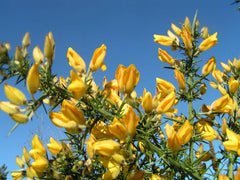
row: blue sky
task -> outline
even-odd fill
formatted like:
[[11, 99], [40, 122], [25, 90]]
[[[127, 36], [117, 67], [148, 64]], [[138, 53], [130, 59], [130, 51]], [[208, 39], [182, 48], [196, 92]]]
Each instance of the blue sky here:
[[[218, 63], [217, 68], [221, 69], [220, 62], [224, 62], [235, 57], [240, 58], [240, 48], [239, 44], [240, 40], [240, 11], [238, 11], [236, 5], [231, 5], [232, 0], [226, 0], [222, 1], [216, 0], [204, 0], [200, 1], [184, 0], [180, 1], [176, 0], [171, 1], [155, 0], [80, 0], [76, 1], [70, 0], [48, 0], [35, 1], [25, 0], [19, 1], [17, 0], [1, 1], [0, 11], [1, 13], [0, 19], [1, 25], [0, 31], [1, 43], [7, 41], [11, 43], [12, 48], [10, 52], [13, 56], [16, 45], [20, 45], [23, 36], [27, 31], [30, 32], [32, 45], [29, 50], [31, 56], [32, 49], [37, 45], [43, 49], [45, 35], [50, 31], [52, 31], [56, 44], [55, 59], [53, 65], [53, 71], [57, 74], [65, 77], [69, 75], [70, 68], [66, 59], [67, 48], [71, 47], [79, 53], [88, 65], [91, 58], [93, 51], [103, 43], [107, 45], [107, 55], [105, 61], [108, 68], [106, 73], [96, 72], [96, 82], [101, 83], [104, 75], [107, 75], [108, 80], [114, 79], [114, 74], [118, 64], [128, 65], [135, 64], [140, 73], [140, 81], [136, 89], [138, 93], [142, 94], [144, 86], [154, 94], [155, 90], [155, 77], [163, 78], [176, 84], [176, 80], [173, 77], [174, 73], [168, 70], [162, 69], [163, 63], [159, 61], [157, 56], [158, 46], [170, 53], [170, 48], [161, 46], [153, 42], [153, 34], [166, 34], [172, 22], [177, 25], [183, 22], [187, 15], [191, 21], [197, 9], [200, 22], [200, 26], [208, 26], [210, 34], [218, 31], [218, 44], [207, 52], [200, 57], [207, 60], [212, 56], [215, 56]], [[29, 147], [31, 139], [36, 132], [42, 132], [45, 143], [49, 136], [62, 136], [58, 129], [53, 131], [52, 126], [44, 112], [40, 110], [30, 123], [24, 126], [18, 127], [14, 133], [8, 138], [7, 135], [14, 123], [6, 114], [0, 112], [1, 119], [0, 144], [0, 165], [4, 163], [8, 165], [8, 170], [14, 170], [19, 168], [15, 164], [15, 155], [22, 155], [22, 149], [24, 145]], [[210, 102], [214, 101], [207, 97], [220, 97], [219, 93], [210, 93], [215, 91], [211, 91], [206, 96]], [[0, 100], [6, 100], [2, 86], [0, 86]], [[179, 57], [179, 54], [174, 52], [171, 56]], [[6, 81], [13, 86], [13, 81]], [[25, 91], [29, 98], [29, 94]]]

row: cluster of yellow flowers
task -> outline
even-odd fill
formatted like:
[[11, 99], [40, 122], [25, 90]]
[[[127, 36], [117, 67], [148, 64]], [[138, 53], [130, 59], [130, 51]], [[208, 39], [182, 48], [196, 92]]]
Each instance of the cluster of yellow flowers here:
[[[239, 94], [240, 60], [235, 59], [227, 64], [221, 63], [223, 71], [216, 69], [216, 60], [214, 56], [207, 61], [199, 73], [197, 57], [217, 44], [217, 33], [209, 35], [207, 26], [198, 31], [200, 24], [195, 15], [193, 23], [186, 17], [181, 28], [172, 23], [171, 25], [172, 31], [168, 30], [167, 36], [154, 34], [154, 41], [164, 46], [170, 46], [173, 51], [178, 50], [184, 52], [185, 58], [175, 59], [163, 49], [158, 48], [158, 56], [161, 61], [169, 65], [168, 69], [173, 70], [178, 84], [178, 89], [172, 83], [160, 78], [156, 78], [156, 93], [153, 95], [144, 88], [142, 96], [138, 96], [134, 89], [140, 80], [140, 74], [133, 63], [127, 67], [119, 65], [115, 72], [115, 79], [108, 81], [106, 77], [103, 78], [102, 88], [96, 85], [93, 74], [100, 68], [105, 72], [106, 66], [104, 62], [107, 47], [103, 44], [94, 51], [92, 58], [88, 67], [83, 59], [73, 48], [69, 47], [67, 53], [67, 59], [72, 69], [68, 78], [58, 77], [51, 74], [51, 67], [53, 63], [55, 43], [51, 32], [46, 35], [43, 54], [37, 45], [33, 50], [33, 57], [35, 61], [26, 71], [17, 70], [19, 76], [25, 78], [27, 89], [33, 98], [29, 101], [24, 94], [18, 89], [5, 83], [4, 88], [5, 93], [10, 102], [6, 101], [0, 101], [0, 109], [9, 114], [11, 118], [19, 124], [27, 123], [34, 113], [43, 103], [47, 104], [52, 108], [48, 115], [55, 126], [65, 128], [68, 144], [58, 142], [52, 138], [47, 146], [53, 157], [47, 156], [47, 151], [36, 135], [32, 141], [32, 149], [28, 152], [24, 147], [22, 159], [18, 155], [16, 161], [21, 170], [12, 173], [13, 179], [31, 178], [76, 179], [125, 179], [129, 180], [142, 179], [158, 180], [163, 179], [183, 178], [201, 179], [206, 176], [206, 172], [215, 178], [224, 179], [226, 175], [221, 169], [227, 169], [227, 174], [230, 179], [234, 177], [234, 173], [239, 165], [237, 160], [240, 155], [240, 123]], [[219, 90], [223, 96], [213, 101], [211, 105], [203, 104], [200, 110], [194, 107], [194, 102], [202, 98], [207, 90], [206, 80], [211, 73], [214, 79], [210, 81], [210, 86]], [[15, 51], [14, 62], [17, 68], [26, 65], [28, 55], [27, 48], [30, 44], [30, 36], [27, 32], [23, 39], [22, 48], [18, 46]], [[178, 115], [178, 109], [174, 106], [183, 101], [187, 102], [188, 115]], [[216, 139], [224, 147], [216, 151], [213, 143]], [[58, 113], [53, 109], [57, 106], [61, 107]], [[228, 165], [218, 163], [223, 160], [228, 162]], [[235, 178], [239, 179], [239, 167]], [[35, 95], [36, 91], [41, 91], [40, 95]], [[30, 157], [34, 160], [30, 164]], [[200, 38], [204, 39], [198, 44]], [[22, 105], [26, 109], [21, 109]]]

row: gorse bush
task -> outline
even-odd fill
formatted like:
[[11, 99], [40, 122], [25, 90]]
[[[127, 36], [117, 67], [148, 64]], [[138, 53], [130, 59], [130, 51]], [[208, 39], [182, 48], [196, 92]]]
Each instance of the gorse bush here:
[[[16, 162], [20, 169], [11, 173], [12, 179], [21, 179], [27, 177], [31, 179], [125, 179], [130, 180], [148, 179], [152, 180], [163, 179], [240, 179], [239, 159], [240, 151], [240, 113], [239, 106], [240, 100], [239, 91], [240, 69], [240, 59], [229, 60], [228, 64], [221, 62], [223, 70], [216, 69], [217, 60], [213, 56], [206, 60], [200, 59], [203, 53], [217, 44], [217, 32], [209, 35], [207, 26], [201, 27], [196, 15], [191, 22], [187, 16], [180, 27], [172, 23], [167, 35], [154, 35], [154, 41], [162, 46], [158, 50], [158, 57], [174, 75], [178, 83], [177, 87], [170, 82], [160, 78], [156, 78], [156, 93], [152, 95], [148, 89], [144, 89], [142, 94], [138, 96], [134, 89], [140, 79], [140, 74], [133, 63], [127, 67], [119, 65], [115, 72], [115, 79], [109, 81], [105, 76], [101, 85], [97, 86], [94, 80], [94, 73], [100, 69], [105, 71], [107, 67], [104, 62], [107, 49], [105, 43], [96, 49], [88, 66], [79, 54], [69, 46], [67, 53], [67, 59], [72, 69], [66, 79], [53, 73], [51, 68], [54, 61], [55, 41], [51, 32], [46, 35], [43, 53], [37, 45], [33, 50], [33, 62], [27, 50], [30, 45], [30, 36], [27, 32], [22, 41], [22, 46], [16, 46], [14, 57], [10, 58], [9, 54], [10, 44], [6, 42], [0, 46], [0, 57], [1, 81], [4, 85], [4, 92], [9, 101], [0, 101], [0, 109], [9, 115], [16, 123], [11, 132], [19, 125], [27, 123], [39, 108], [49, 106], [49, 118], [56, 127], [64, 128], [66, 137], [64, 140], [56, 140], [51, 136], [48, 144], [44, 145], [36, 134], [32, 140], [32, 149], [28, 150], [25, 146], [22, 153], [16, 157]], [[204, 95], [207, 91], [207, 83], [223, 95], [217, 99], [213, 99], [211, 104], [204, 104]], [[31, 98], [26, 98], [25, 94], [17, 87], [19, 83], [25, 83]], [[169, 48], [164, 46], [169, 46], [172, 51], [178, 51], [181, 58], [171, 56], [165, 49]], [[176, 105], [181, 103], [186, 106], [188, 113], [179, 112]], [[17, 85], [11, 86], [7, 80], [16, 76]], [[203, 103], [199, 108], [192, 105], [195, 101]], [[205, 63], [204, 67], [199, 67], [200, 61]]]

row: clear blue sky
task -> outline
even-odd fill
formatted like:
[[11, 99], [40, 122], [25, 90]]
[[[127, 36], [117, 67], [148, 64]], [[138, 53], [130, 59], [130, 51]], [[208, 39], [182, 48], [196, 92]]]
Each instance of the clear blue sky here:
[[[217, 68], [222, 69], [219, 62], [236, 57], [240, 58], [240, 11], [238, 11], [236, 5], [230, 5], [233, 0], [226, 0], [222, 1], [216, 0], [204, 0], [200, 1], [184, 0], [167, 1], [161, 0], [77, 0], [42, 0], [40, 1], [20, 0], [1, 1], [0, 10], [1, 14], [0, 19], [1, 24], [0, 33], [0, 42], [10, 41], [12, 47], [11, 52], [13, 56], [16, 45], [20, 45], [23, 36], [25, 32], [29, 31], [31, 36], [32, 43], [30, 49], [30, 55], [34, 46], [39, 45], [42, 50], [43, 48], [45, 34], [52, 30], [56, 44], [55, 60], [53, 66], [54, 72], [65, 77], [69, 75], [70, 68], [66, 59], [67, 48], [70, 46], [78, 52], [85, 60], [88, 65], [91, 58], [93, 51], [103, 43], [107, 45], [107, 55], [105, 61], [108, 67], [106, 74], [109, 80], [114, 79], [114, 74], [118, 64], [122, 64], [127, 66], [133, 63], [140, 72], [140, 81], [137, 87], [137, 92], [142, 94], [144, 86], [154, 94], [155, 90], [155, 78], [160, 77], [176, 83], [172, 73], [161, 68], [164, 64], [157, 58], [157, 53], [159, 45], [153, 42], [153, 34], [165, 34], [170, 27], [171, 23], [178, 24], [184, 21], [186, 15], [192, 20], [196, 10], [198, 10], [198, 17], [201, 26], [208, 26], [210, 34], [217, 32], [219, 41], [217, 45], [202, 56], [202, 58], [208, 59], [212, 56], [216, 57], [218, 63]], [[43, 135], [43, 140], [46, 142], [49, 136], [62, 136], [57, 131], [53, 131], [52, 126], [48, 118], [43, 111], [38, 111], [38, 117], [34, 116], [33, 120], [26, 125], [18, 127], [10, 137], [6, 136], [14, 123], [6, 114], [0, 112], [1, 119], [0, 144], [0, 165], [4, 163], [8, 165], [8, 170], [15, 170], [19, 168], [15, 164], [15, 156], [22, 154], [23, 145], [27, 146], [29, 151], [30, 141], [36, 131], [40, 131]], [[101, 83], [104, 73], [96, 72], [97, 82]], [[2, 86], [0, 86], [0, 100], [6, 100]], [[177, 58], [180, 54], [174, 53], [172, 55]], [[169, 50], [169, 48], [161, 46], [162, 49]], [[13, 85], [13, 81], [6, 82]], [[217, 92], [214, 96], [221, 96]], [[209, 98], [214, 94], [208, 94]]]

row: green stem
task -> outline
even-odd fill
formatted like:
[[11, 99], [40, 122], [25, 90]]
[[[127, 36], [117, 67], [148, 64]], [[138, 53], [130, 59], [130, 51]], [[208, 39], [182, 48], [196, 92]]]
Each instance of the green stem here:
[[233, 175], [234, 169], [233, 171], [234, 167], [234, 158], [232, 153], [229, 153], [229, 158], [228, 173], [228, 177], [231, 179], [233, 179]]

